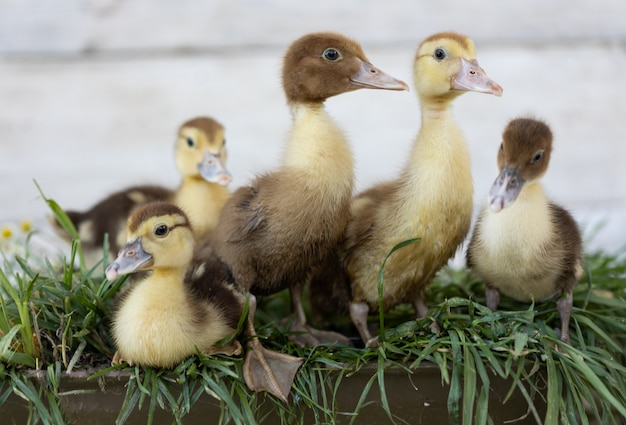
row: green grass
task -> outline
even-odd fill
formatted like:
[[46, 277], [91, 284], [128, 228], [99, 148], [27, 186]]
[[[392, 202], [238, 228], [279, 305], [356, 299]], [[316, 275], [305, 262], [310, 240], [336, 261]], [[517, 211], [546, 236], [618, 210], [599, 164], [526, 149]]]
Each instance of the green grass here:
[[[493, 312], [485, 307], [483, 285], [466, 270], [443, 269], [427, 292], [431, 315], [441, 325], [439, 334], [431, 331], [431, 319], [412, 320], [412, 310], [405, 306], [370, 320], [384, 331], [381, 347], [374, 349], [325, 346], [301, 349], [292, 345], [276, 322], [290, 308], [285, 292], [261, 299], [257, 316], [258, 332], [265, 346], [307, 359], [297, 374], [292, 391], [292, 401], [288, 406], [270, 395], [249, 392], [242, 378], [242, 358], [196, 354], [171, 370], [109, 365], [114, 349], [108, 329], [112, 302], [126, 278], [109, 282], [103, 278], [104, 263], [87, 270], [78, 243], [74, 244], [68, 259], [57, 262], [14, 255], [3, 248], [3, 265], [0, 269], [0, 408], [13, 395], [29, 401], [29, 423], [62, 424], [69, 420], [61, 402], [65, 372], [84, 370], [96, 381], [111, 372], [120, 373], [127, 378], [125, 398], [116, 423], [123, 424], [138, 410], [145, 413], [150, 424], [164, 409], [173, 413], [174, 423], [181, 423], [199, 400], [211, 400], [221, 409], [220, 423], [244, 424], [265, 423], [303, 424], [305, 413], [309, 424], [360, 423], [358, 414], [373, 403], [385, 411], [390, 423], [402, 423], [386, 387], [387, 369], [398, 368], [411, 379], [421, 365], [430, 364], [438, 366], [442, 385], [449, 389], [447, 405], [450, 424], [492, 424], [489, 387], [497, 380], [509, 382], [507, 398], [520, 393], [528, 405], [527, 414], [539, 424], [620, 424], [626, 416], [626, 254], [590, 253], [586, 259], [586, 274], [574, 291], [574, 309], [571, 320], [571, 346], [558, 340], [559, 316], [554, 302], [535, 305], [519, 304], [503, 297], [499, 311]], [[343, 383], [358, 373], [368, 377], [353, 409], [337, 403]], [[56, 216], [64, 216], [54, 201], [46, 199]], [[78, 270], [65, 264], [80, 264]], [[23, 240], [28, 253], [28, 237]]]

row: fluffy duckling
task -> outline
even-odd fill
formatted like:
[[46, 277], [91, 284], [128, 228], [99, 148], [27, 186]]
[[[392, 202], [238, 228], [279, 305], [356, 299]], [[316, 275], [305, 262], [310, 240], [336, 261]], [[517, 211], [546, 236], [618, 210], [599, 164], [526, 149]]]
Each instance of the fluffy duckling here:
[[[202, 237], [215, 226], [221, 209], [229, 196], [228, 184], [231, 180], [231, 176], [224, 166], [227, 154], [225, 146], [224, 127], [214, 119], [207, 117], [198, 117], [183, 123], [179, 129], [175, 148], [176, 166], [182, 178], [179, 187], [175, 190], [157, 186], [134, 186], [115, 193], [97, 203], [85, 212], [71, 211], [66, 212], [78, 231], [84, 250], [98, 256], [104, 241], [105, 234], [109, 234], [110, 252], [112, 256], [116, 255], [126, 241], [126, 221], [133, 210], [139, 206], [155, 200], [171, 201], [183, 208], [191, 220], [198, 237]], [[69, 235], [55, 219], [50, 219], [54, 229], [63, 239], [68, 239]]]
[[489, 308], [495, 311], [500, 299], [500, 292], [521, 302], [542, 301], [558, 297], [557, 306], [561, 320], [561, 340], [569, 344], [569, 333], [568, 329], [573, 299], [572, 292], [583, 271], [583, 251], [580, 231], [575, 221], [566, 210], [550, 201], [545, 195], [540, 182], [548, 167], [552, 148], [553, 135], [547, 124], [534, 119], [520, 118], [511, 121], [505, 129], [497, 158], [500, 173], [490, 190], [488, 207], [484, 208], [478, 218], [467, 252], [467, 264], [486, 284], [486, 301]]
[[142, 280], [134, 283], [119, 297], [118, 304], [112, 323], [112, 333], [117, 349], [113, 359], [114, 364], [124, 361], [131, 365], [136, 364], [158, 367], [170, 368], [199, 351], [209, 354], [222, 353], [230, 355], [240, 354], [243, 348], [236, 339], [223, 346], [216, 344], [221, 340], [230, 336], [235, 332], [243, 309], [244, 296], [237, 286], [215, 278], [224, 272], [216, 268], [208, 268], [202, 263], [193, 265], [194, 237], [190, 221], [182, 210], [172, 204], [157, 201], [140, 206], [128, 220], [128, 241], [115, 260], [106, 270], [106, 276], [110, 281], [120, 275], [142, 270], [152, 270], [152, 274], [144, 275]]
[[452, 114], [452, 102], [461, 94], [471, 90], [501, 96], [502, 88], [488, 77], [477, 61], [474, 43], [467, 37], [453, 32], [435, 34], [425, 39], [418, 47], [414, 63], [414, 81], [421, 108], [421, 127], [402, 172], [396, 180], [376, 185], [355, 197], [352, 203], [352, 216], [346, 232], [346, 238], [340, 250], [351, 292], [349, 307], [350, 316], [366, 346], [375, 346], [378, 340], [372, 337], [367, 325], [368, 314], [379, 310], [378, 284], [380, 268], [393, 247], [399, 243], [414, 238], [421, 238], [418, 242], [405, 246], [392, 254], [386, 263], [383, 283], [382, 306], [385, 311], [401, 303], [409, 302], [413, 304], [419, 317], [424, 317], [428, 311], [423, 298], [425, 289], [440, 268], [446, 264], [464, 240], [470, 228], [473, 204], [473, 189], [469, 153], [465, 139]]
[[289, 288], [295, 318], [291, 328], [295, 342], [302, 345], [315, 345], [319, 342], [345, 340], [342, 336], [315, 330], [307, 325], [301, 299], [301, 292], [312, 272], [343, 236], [350, 214], [350, 203], [354, 182], [353, 159], [350, 147], [342, 131], [325, 110], [324, 103], [329, 97], [363, 88], [394, 90], [408, 90], [407, 84], [392, 77], [372, 65], [357, 42], [336, 33], [312, 33], [304, 36], [292, 43], [285, 54], [282, 75], [283, 86], [293, 120], [281, 163], [277, 170], [258, 177], [248, 186], [238, 189], [225, 205], [211, 241], [217, 255], [231, 270], [236, 282], [254, 294], [270, 294]]
[[[246, 296], [239, 285], [234, 282], [228, 268], [213, 255], [208, 262], [206, 253], [199, 254], [195, 250], [195, 240], [191, 222], [180, 208], [170, 203], [155, 201], [141, 206], [133, 212], [128, 221], [128, 241], [115, 260], [106, 270], [106, 277], [111, 280], [128, 273], [151, 270], [150, 274], [144, 274], [118, 297], [117, 306], [112, 323], [112, 333], [117, 349], [113, 359], [114, 365], [124, 362], [156, 367], [170, 368], [199, 351], [208, 354], [240, 355], [243, 347], [234, 337], [246, 302]], [[265, 349], [260, 361], [246, 362], [244, 378], [249, 388], [256, 391], [268, 391], [287, 402], [293, 377], [303, 360]], [[256, 304], [255, 296], [249, 296], [249, 314], [254, 315]], [[253, 327], [248, 329], [249, 335], [257, 335]], [[230, 342], [220, 343], [230, 336]]]

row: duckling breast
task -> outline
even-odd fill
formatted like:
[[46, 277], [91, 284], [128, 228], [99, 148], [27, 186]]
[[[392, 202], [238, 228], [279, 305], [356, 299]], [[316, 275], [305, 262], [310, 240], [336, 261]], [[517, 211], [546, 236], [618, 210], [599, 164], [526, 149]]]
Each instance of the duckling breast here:
[[549, 204], [539, 186], [535, 185], [525, 188], [516, 202], [509, 207], [497, 213], [488, 208], [484, 209], [479, 217], [470, 247], [472, 268], [479, 277], [500, 290], [504, 294], [520, 301], [540, 301], [550, 298], [558, 292], [556, 285], [559, 276], [562, 272], [562, 265], [565, 253], [557, 242], [549, 208]]
[[232, 333], [233, 329], [222, 320], [219, 312], [206, 303], [191, 302], [182, 285], [172, 287], [172, 282], [150, 279], [138, 283], [123, 300], [113, 322], [112, 330], [114, 339], [122, 358], [137, 364], [159, 367], [172, 367], [184, 359], [196, 353], [196, 350], [203, 350], [212, 346], [218, 341]]

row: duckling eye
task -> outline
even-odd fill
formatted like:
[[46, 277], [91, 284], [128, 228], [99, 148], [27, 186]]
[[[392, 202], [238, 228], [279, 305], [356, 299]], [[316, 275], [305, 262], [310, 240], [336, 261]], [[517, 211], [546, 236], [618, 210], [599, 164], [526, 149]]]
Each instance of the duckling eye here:
[[437, 48], [434, 53], [434, 57], [439, 61], [440, 61], [446, 58], [447, 55], [445, 50], [442, 48]]
[[163, 224], [159, 224], [161, 225], [157, 225], [154, 230], [154, 234], [159, 237], [163, 237], [167, 235], [169, 230], [167, 225]]
[[195, 145], [195, 141], [191, 137], [187, 137], [186, 140], [187, 144], [189, 147], [193, 147]]
[[225, 146], [226, 144], [226, 140], [224, 137], [222, 144], [222, 146]]
[[537, 162], [542, 158], [544, 151], [545, 150], [540, 150], [536, 152], [532, 160], [531, 159], [531, 164], [533, 164]]
[[503, 143], [501, 143], [500, 147], [500, 151], [503, 151]]
[[322, 57], [326, 60], [331, 61], [336, 61], [342, 59], [342, 56], [340, 52], [333, 48], [327, 48], [323, 53]]

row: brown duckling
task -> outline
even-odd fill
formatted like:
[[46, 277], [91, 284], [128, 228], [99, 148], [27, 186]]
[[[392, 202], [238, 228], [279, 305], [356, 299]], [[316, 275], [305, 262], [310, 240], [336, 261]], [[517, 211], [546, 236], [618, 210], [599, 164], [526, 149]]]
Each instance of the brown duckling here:
[[312, 33], [304, 36], [292, 43], [285, 54], [282, 75], [283, 86], [293, 119], [281, 164], [276, 171], [257, 177], [250, 185], [235, 191], [222, 211], [219, 222], [211, 239], [216, 254], [231, 270], [236, 282], [254, 294], [270, 294], [289, 288], [295, 318], [291, 328], [295, 342], [302, 345], [315, 345], [321, 342], [345, 340], [341, 335], [321, 332], [308, 326], [301, 300], [301, 292], [312, 272], [342, 237], [349, 218], [354, 176], [352, 151], [343, 132], [325, 110], [324, 103], [329, 97], [363, 88], [394, 90], [408, 90], [407, 84], [383, 72], [372, 65], [357, 42], [337, 33]]
[[511, 121], [506, 127], [498, 153], [497, 161], [500, 172], [489, 193], [489, 205], [483, 209], [478, 218], [467, 252], [467, 263], [474, 273], [486, 283], [486, 301], [489, 308], [494, 311], [499, 303], [501, 293], [521, 302], [542, 301], [557, 298], [557, 307], [561, 320], [561, 340], [569, 343], [569, 323], [573, 300], [573, 288], [583, 273], [583, 247], [580, 232], [576, 222], [566, 210], [552, 202], [546, 197], [540, 182], [548, 167], [552, 149], [553, 136], [549, 126], [537, 119], [519, 118]]
[[[178, 188], [174, 190], [158, 186], [134, 186], [115, 193], [102, 200], [84, 212], [66, 211], [78, 231], [85, 251], [100, 258], [105, 235], [109, 235], [110, 256], [115, 256], [126, 240], [126, 221], [133, 210], [139, 206], [152, 201], [161, 200], [173, 202], [183, 208], [191, 220], [198, 237], [202, 237], [215, 226], [220, 211], [229, 196], [228, 184], [231, 180], [231, 176], [224, 166], [227, 154], [225, 146], [224, 127], [214, 119], [207, 117], [198, 117], [183, 123], [179, 129], [175, 149], [176, 165], [182, 179]], [[55, 219], [50, 219], [54, 229], [61, 237], [69, 240], [69, 235]]]
[[368, 314], [379, 310], [378, 284], [380, 267], [394, 246], [409, 239], [420, 238], [418, 242], [405, 246], [392, 254], [386, 262], [383, 285], [382, 303], [385, 312], [401, 303], [409, 302], [413, 304], [419, 317], [424, 317], [428, 311], [423, 298], [425, 288], [453, 255], [465, 238], [470, 228], [473, 204], [473, 189], [469, 153], [465, 139], [452, 114], [452, 102], [462, 94], [469, 90], [501, 96], [502, 88], [488, 77], [477, 61], [474, 43], [467, 37], [453, 32], [435, 34], [425, 39], [418, 47], [414, 63], [414, 81], [421, 108], [421, 126], [403, 170], [396, 180], [376, 185], [355, 197], [352, 202], [352, 216], [347, 228], [345, 241], [340, 245], [338, 257], [346, 271], [344, 277], [349, 283], [349, 314], [366, 346], [375, 346], [378, 340], [372, 337], [367, 325]]
[[237, 286], [214, 277], [221, 271], [205, 267], [203, 263], [192, 264], [194, 252], [194, 236], [190, 221], [182, 210], [172, 204], [157, 201], [145, 204], [134, 211], [128, 221], [128, 241], [115, 260], [106, 270], [106, 276], [110, 281], [120, 275], [142, 270], [152, 270], [151, 274], [143, 274], [143, 279], [132, 284], [119, 296], [118, 305], [112, 321], [112, 333], [117, 349], [113, 362], [170, 368], [199, 351], [209, 354], [221, 353], [233, 355], [242, 353], [242, 347], [236, 339], [221, 347], [217, 343], [235, 332], [243, 310], [244, 295]]

